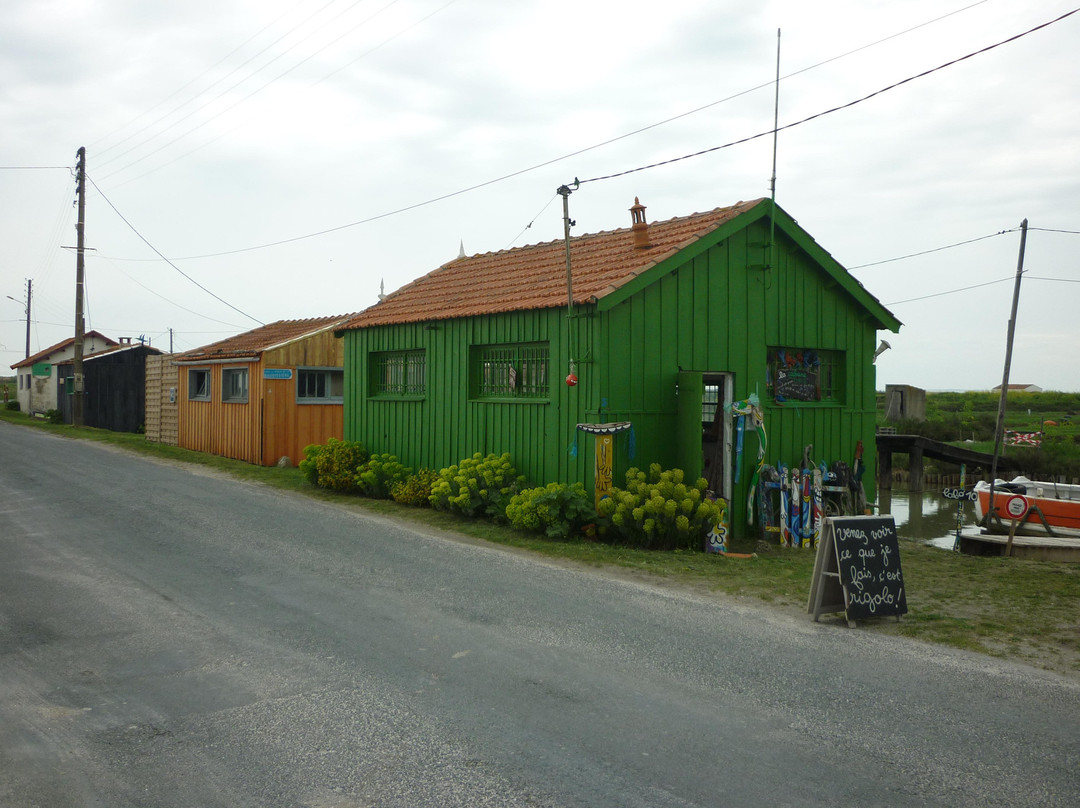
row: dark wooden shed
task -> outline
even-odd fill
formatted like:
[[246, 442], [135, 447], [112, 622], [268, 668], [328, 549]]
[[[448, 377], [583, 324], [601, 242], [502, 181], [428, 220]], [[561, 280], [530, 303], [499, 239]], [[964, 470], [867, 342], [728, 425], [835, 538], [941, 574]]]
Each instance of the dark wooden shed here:
[[122, 432], [141, 432], [145, 425], [145, 381], [147, 356], [162, 353], [158, 348], [122, 340], [119, 347], [84, 358], [84, 425]]

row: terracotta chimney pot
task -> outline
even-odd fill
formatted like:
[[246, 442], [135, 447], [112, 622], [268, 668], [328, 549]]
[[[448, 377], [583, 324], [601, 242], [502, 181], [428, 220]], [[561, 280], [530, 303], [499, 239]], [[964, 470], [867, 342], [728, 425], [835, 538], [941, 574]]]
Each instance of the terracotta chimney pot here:
[[632, 215], [632, 224], [633, 244], [636, 249], [643, 249], [651, 246], [648, 230], [648, 225], [645, 219], [645, 213], [646, 207], [640, 204], [639, 198], [635, 197], [635, 204], [629, 209]]

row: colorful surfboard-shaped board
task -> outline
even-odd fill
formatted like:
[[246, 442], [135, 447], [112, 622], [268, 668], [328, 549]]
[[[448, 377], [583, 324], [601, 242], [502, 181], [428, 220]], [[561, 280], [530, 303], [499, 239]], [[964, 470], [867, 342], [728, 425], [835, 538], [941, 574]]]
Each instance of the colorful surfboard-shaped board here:
[[789, 546], [801, 546], [801, 472], [797, 469], [792, 469], [790, 475], [789, 498], [789, 522], [790, 542]]
[[823, 479], [821, 467], [816, 467], [813, 473], [813, 505], [814, 515], [812, 545], [810, 546], [816, 547], [820, 539], [823, 525]]
[[792, 540], [788, 518], [788, 508], [789, 494], [788, 489], [789, 479], [789, 475], [787, 467], [781, 463], [778, 468], [780, 477], [780, 514], [779, 518], [781, 538], [781, 545], [787, 547], [792, 547]]

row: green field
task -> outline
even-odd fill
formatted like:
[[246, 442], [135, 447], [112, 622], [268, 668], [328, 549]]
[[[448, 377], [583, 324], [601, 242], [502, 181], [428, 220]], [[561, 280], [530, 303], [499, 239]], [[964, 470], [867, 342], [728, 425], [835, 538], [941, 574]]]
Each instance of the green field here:
[[[1070, 480], [1080, 477], [1080, 394], [1052, 392], [1031, 393], [1013, 392], [1007, 398], [1005, 429], [1020, 432], [1043, 432], [1042, 444], [1038, 449], [1003, 446], [1003, 453], [1011, 458], [1016, 457], [1030, 476], [1060, 475]], [[884, 395], [879, 393], [878, 425], [892, 427], [902, 434], [916, 434], [989, 453], [993, 453], [996, 422], [999, 409], [999, 395], [986, 392], [967, 392], [963, 393], [927, 393], [926, 421], [903, 420], [895, 423], [887, 422], [884, 417]], [[927, 471], [952, 473], [956, 468], [927, 461]]]

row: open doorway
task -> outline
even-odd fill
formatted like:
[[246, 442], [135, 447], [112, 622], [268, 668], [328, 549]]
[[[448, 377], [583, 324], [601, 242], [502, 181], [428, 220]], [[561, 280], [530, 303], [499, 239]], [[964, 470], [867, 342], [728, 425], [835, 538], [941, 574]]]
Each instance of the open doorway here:
[[703, 378], [703, 389], [701, 409], [701, 443], [703, 475], [708, 482], [709, 490], [730, 502], [733, 494], [732, 473], [733, 428], [730, 407], [733, 400], [733, 375], [729, 373], [704, 373]]

